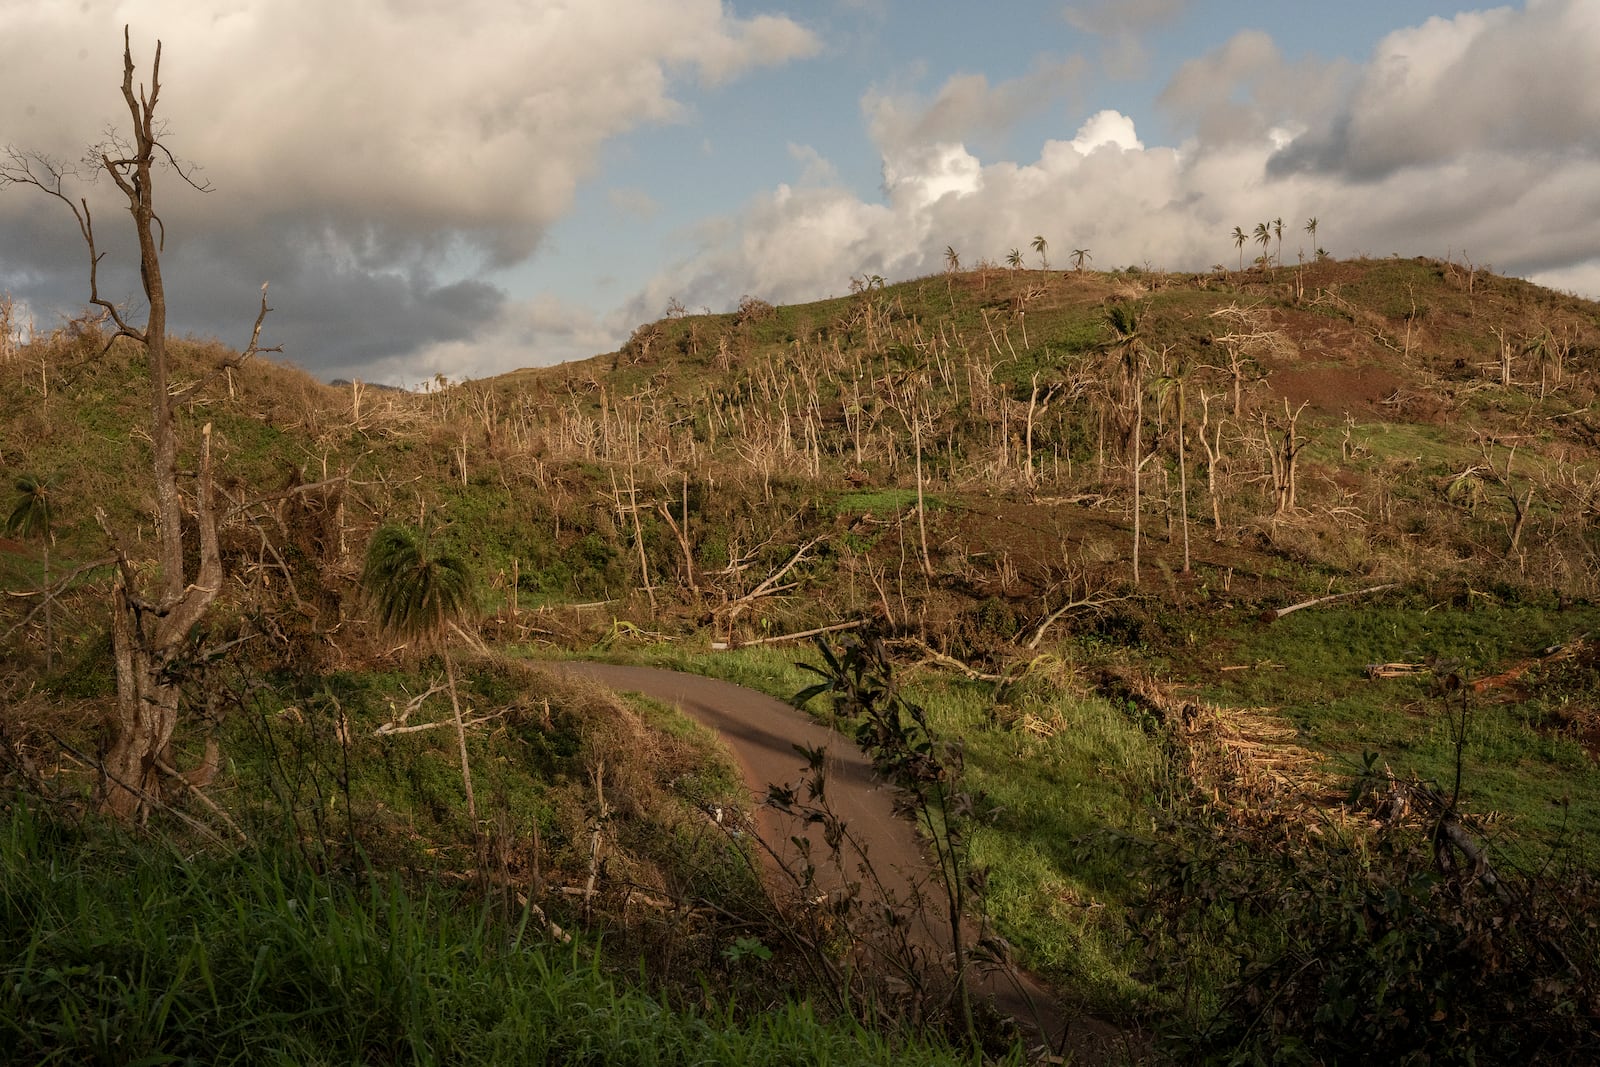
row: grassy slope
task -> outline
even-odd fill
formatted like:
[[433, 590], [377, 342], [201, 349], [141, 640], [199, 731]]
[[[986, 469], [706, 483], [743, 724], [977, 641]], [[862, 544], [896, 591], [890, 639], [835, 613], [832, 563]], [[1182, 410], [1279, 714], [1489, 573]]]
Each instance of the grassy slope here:
[[[969, 772], [1006, 810], [979, 848], [995, 869], [994, 910], [1030, 957], [1103, 1007], [1142, 1001], [1119, 945], [1117, 860], [1094, 841], [1134, 826], [1165, 761], [1140, 713], [1090, 692], [1101, 666], [1134, 667], [1219, 704], [1269, 708], [1336, 762], [1374, 747], [1399, 770], [1446, 778], [1455, 754], [1420, 681], [1366, 681], [1365, 664], [1436, 657], [1482, 677], [1594, 629], [1595, 580], [1596, 307], [1509, 279], [1465, 276], [1445, 263], [1398, 261], [1317, 264], [1297, 273], [1190, 276], [992, 271], [915, 282], [811, 305], [652, 323], [614, 356], [458, 386], [432, 398], [332, 389], [265, 363], [208, 384], [184, 411], [188, 431], [214, 420], [225, 492], [239, 504], [226, 537], [234, 583], [215, 629], [224, 637], [259, 609], [299, 620], [286, 638], [323, 677], [309, 685], [321, 708], [359, 707], [363, 729], [380, 721], [400, 682], [370, 674], [349, 584], [367, 530], [384, 516], [421, 515], [474, 560], [487, 588], [491, 638], [569, 648], [632, 643], [625, 620], [664, 634], [781, 632], [863, 612], [885, 614], [942, 649], [991, 669], [1026, 659], [1023, 639], [1068, 594], [1087, 589], [1129, 599], [1063, 618], [1042, 643], [1065, 669], [1054, 686], [1020, 687], [997, 712], [986, 687], [952, 686], [936, 698], [937, 721], [969, 742]], [[143, 516], [138, 356], [124, 347], [93, 361], [94, 341], [61, 335], [30, 352], [53, 372], [23, 360], [0, 368], [10, 393], [32, 399], [0, 426], [5, 469], [57, 475], [57, 574], [103, 553], [92, 506], [135, 533]], [[1586, 750], [1594, 683], [1577, 664], [1548, 663], [1476, 702], [1467, 756], [1468, 802], [1548, 841], [1592, 825], [1600, 782]], [[1194, 576], [1181, 575], [1170, 382], [1185, 373], [1189, 420], [1208, 393], [1213, 417], [1233, 406], [1219, 310], [1244, 307], [1274, 340], [1242, 360], [1242, 415], [1223, 426], [1218, 535], [1211, 532], [1203, 453], [1188, 439]], [[1101, 322], [1106, 300], [1138, 300], [1148, 343], [1142, 584], [1131, 589], [1126, 497]], [[105, 572], [86, 572], [60, 606], [60, 668], [13, 711], [27, 723], [89, 716], [110, 687], [99, 603]], [[353, 795], [394, 826], [422, 816], [421, 833], [397, 857], [460, 833], [448, 765], [390, 743]], [[1272, 520], [1266, 451], [1283, 432], [1284, 400], [1301, 414], [1300, 512]], [[1379, 602], [1307, 611], [1265, 627], [1256, 611], [1328, 591], [1397, 580], [1405, 589]], [[798, 688], [776, 653], [694, 663], [784, 695]], [[555, 830], [557, 805], [490, 773], [512, 825]], [[930, 577], [923, 578], [908, 410], [923, 418]], [[826, 538], [791, 575], [798, 589], [727, 610], [817, 534]], [[10, 693], [27, 692], [40, 637], [36, 623], [17, 633]], [[35, 555], [0, 551], [0, 577], [13, 589], [37, 582]], [[629, 482], [659, 606], [641, 596]], [[339, 487], [245, 507], [257, 495], [342, 475]], [[200, 379], [219, 350], [196, 344], [179, 378]], [[1514, 385], [1498, 384], [1499, 329], [1514, 343]], [[1513, 496], [1529, 501], [1518, 552], [1508, 552]], [[1576, 339], [1559, 372], [1540, 337]], [[475, 758], [511, 768], [530, 756], [482, 748]], [[673, 523], [683, 526], [700, 594], [694, 596]], [[582, 768], [566, 813], [581, 825]], [[529, 729], [519, 742], [540, 752], [548, 731]], [[560, 774], [533, 759], [533, 781]]]
[[397, 878], [317, 876], [294, 853], [269, 847], [227, 856], [185, 858], [157, 843], [61, 826], [18, 807], [0, 825], [0, 1059], [9, 1062], [405, 1063], [866, 1064], [963, 1062], [943, 1049], [919, 1042], [895, 1044], [849, 1023], [824, 1024], [799, 1003], [744, 1015], [727, 1000], [678, 1011], [608, 975], [593, 938], [562, 946], [544, 938], [530, 912], [514, 908], [508, 919], [456, 890], [409, 891]]

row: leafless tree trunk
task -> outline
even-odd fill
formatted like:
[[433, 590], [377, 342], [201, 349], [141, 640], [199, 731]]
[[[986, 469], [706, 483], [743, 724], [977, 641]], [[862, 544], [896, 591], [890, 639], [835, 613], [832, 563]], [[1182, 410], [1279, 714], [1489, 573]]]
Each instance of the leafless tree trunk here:
[[1207, 454], [1207, 489], [1211, 504], [1214, 523], [1215, 539], [1221, 541], [1222, 528], [1217, 480], [1217, 467], [1222, 458], [1221, 434], [1223, 425], [1221, 419], [1216, 423], [1214, 433], [1208, 433], [1211, 428], [1209, 416], [1209, 402], [1213, 397], [1201, 391], [1202, 421], [1199, 430], [1199, 438]]
[[1187, 574], [1191, 573], [1191, 554], [1187, 497], [1187, 470], [1185, 450], [1185, 418], [1186, 412], [1185, 383], [1180, 379], [1178, 383], [1177, 402], [1177, 454], [1180, 482], [1180, 517], [1183, 547], [1183, 564], [1182, 573]]
[[1291, 412], [1288, 400], [1284, 400], [1285, 422], [1280, 440], [1274, 445], [1266, 416], [1262, 414], [1262, 431], [1271, 464], [1274, 487], [1274, 518], [1286, 515], [1296, 507], [1296, 482], [1298, 458], [1307, 441], [1297, 435], [1297, 423], [1306, 403]]
[[[63, 190], [68, 167], [12, 150], [3, 169], [3, 183], [32, 185], [64, 202], [76, 218], [89, 252], [90, 304], [102, 308], [116, 328], [112, 339], [129, 338], [146, 350], [149, 378], [151, 466], [156, 503], [156, 530], [159, 573], [154, 589], [144, 593], [124, 542], [99, 511], [96, 516], [117, 547], [119, 567], [112, 594], [112, 633], [118, 692], [99, 800], [104, 811], [130, 818], [162, 794], [160, 774], [177, 774], [170, 746], [179, 716], [178, 656], [223, 586], [223, 572], [218, 545], [212, 480], [210, 423], [203, 429], [193, 505], [198, 535], [198, 563], [192, 577], [184, 571], [183, 506], [179, 485], [174, 397], [169, 393], [166, 306], [161, 264], [161, 221], [154, 207], [154, 170], [167, 165], [191, 185], [195, 184], [161, 140], [156, 114], [160, 88], [161, 45], [157, 42], [149, 86], [135, 86], [129, 32], [125, 27], [122, 95], [132, 121], [132, 140], [114, 139], [101, 149], [96, 162], [125, 197], [139, 244], [141, 278], [149, 315], [142, 329], [127, 321], [118, 305], [98, 292], [99, 252], [87, 198], [74, 202]], [[203, 785], [216, 773], [217, 749], [211, 738], [201, 767], [180, 776], [191, 785]], [[259, 334], [268, 309], [264, 285], [261, 306], [244, 359], [260, 351]]]
[[1143, 398], [1143, 381], [1139, 367], [1136, 363], [1131, 369], [1134, 412], [1130, 468], [1132, 481], [1132, 575], [1134, 588], [1138, 588], [1140, 584], [1141, 512], [1141, 491], [1143, 456], [1142, 434]]

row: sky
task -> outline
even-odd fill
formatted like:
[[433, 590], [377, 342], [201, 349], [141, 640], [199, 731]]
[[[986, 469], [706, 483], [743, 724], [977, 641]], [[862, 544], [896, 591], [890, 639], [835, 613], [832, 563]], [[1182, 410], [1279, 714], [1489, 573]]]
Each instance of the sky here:
[[[787, 304], [843, 294], [861, 274], [900, 280], [943, 271], [948, 247], [969, 267], [1019, 248], [1033, 267], [1037, 235], [1056, 269], [1087, 248], [1091, 267], [1196, 270], [1239, 262], [1231, 231], [1282, 218], [1285, 261], [1315, 251], [1304, 223], [1317, 218], [1316, 244], [1336, 256], [1425, 255], [1471, 262], [1589, 297], [1600, 297], [1600, 0], [1533, 0], [1489, 9], [1423, 0], [1020, 0], [991, 4], [930, 0], [0, 0], [0, 146], [70, 162], [129, 121], [120, 98], [122, 27], [128, 24], [141, 83], [160, 39], [164, 144], [210, 188], [200, 193], [167, 171], [156, 179], [172, 328], [243, 347], [266, 281], [273, 310], [262, 339], [313, 375], [415, 387], [442, 375], [454, 382], [610, 352], [675, 302], [691, 310], [730, 311], [744, 295]], [[88, 254], [69, 211], [35, 189], [0, 186], [0, 284], [40, 331], [54, 328], [86, 303]], [[101, 292], [142, 311], [129, 220], [106, 178], [67, 191], [89, 199], [102, 252]]]

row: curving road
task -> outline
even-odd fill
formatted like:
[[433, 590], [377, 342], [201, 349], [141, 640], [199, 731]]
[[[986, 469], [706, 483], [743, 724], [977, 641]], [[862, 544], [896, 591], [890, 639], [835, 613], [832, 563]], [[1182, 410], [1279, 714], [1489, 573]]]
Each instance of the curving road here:
[[[904, 900], [910, 886], [929, 877], [933, 867], [911, 822], [895, 812], [895, 790], [874, 771], [870, 762], [850, 739], [818, 723], [799, 710], [756, 691], [724, 681], [654, 668], [582, 662], [549, 663], [551, 669], [676, 705], [697, 722], [717, 731], [734, 755], [751, 795], [759, 831], [766, 842], [788, 842], [791, 836], [808, 831], [800, 822], [765, 804], [769, 784], [798, 783], [807, 766], [796, 745], [824, 749], [828, 799], [845, 822], [851, 835], [866, 851], [886, 888]], [[974, 977], [974, 989], [1001, 1010], [1057, 1047], [1066, 1029], [1066, 1020], [1050, 992], [1030, 976], [981, 972]], [[927, 944], [948, 946], [948, 928], [937, 915], [922, 914], [922, 936]], [[846, 874], [853, 876], [860, 862], [859, 852], [847, 855]], [[827, 854], [816, 830], [812, 831], [814, 857]], [[1078, 1030], [1070, 1043], [1076, 1047], [1085, 1035]], [[1101, 1028], [1088, 1022], [1091, 1031]]]

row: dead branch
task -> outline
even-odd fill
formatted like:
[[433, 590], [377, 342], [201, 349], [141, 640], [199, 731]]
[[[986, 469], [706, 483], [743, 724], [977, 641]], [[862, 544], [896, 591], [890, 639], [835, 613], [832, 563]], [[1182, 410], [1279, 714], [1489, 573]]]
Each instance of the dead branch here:
[[1514, 903], [1514, 894], [1490, 864], [1485, 847], [1462, 824], [1461, 816], [1439, 790], [1419, 780], [1403, 781], [1388, 773], [1388, 790], [1379, 803], [1380, 813], [1393, 822], [1413, 811], [1422, 818], [1432, 823], [1434, 835], [1440, 847], [1447, 844], [1461, 852], [1471, 865], [1474, 877], [1505, 907]]
[[249, 841], [248, 837], [229, 815], [203, 792], [197, 783], [191, 780], [191, 776], [177, 770], [159, 758], [156, 762], [157, 769], [183, 786], [187, 794], [196, 799], [216, 816], [242, 841]]
[[864, 624], [864, 619], [820, 627], [802, 631], [734, 643], [726, 642], [712, 642], [711, 649], [717, 651], [729, 650], [735, 647], [745, 647], [803, 639], [823, 634], [858, 628]]
[[[414, 725], [399, 725], [395, 722], [384, 723], [374, 730], [373, 736], [378, 737], [415, 733], [456, 725], [452, 719]], [[474, 719], [464, 720], [461, 725], [465, 728], [484, 724], [504, 716], [509, 709], [502, 708], [498, 711]]]
[[254, 508], [270, 502], [286, 499], [294, 496], [317, 491], [348, 482], [348, 475], [340, 475], [320, 481], [292, 486], [279, 491], [258, 496], [234, 505], [221, 519], [225, 523]]
[[1430, 673], [1432, 668], [1426, 664], [1397, 662], [1368, 664], [1364, 669], [1365, 676], [1370, 679], [1385, 679], [1399, 677], [1410, 677]]
[[115, 555], [97, 559], [84, 564], [64, 575], [58, 577], [52, 585], [46, 589], [9, 594], [18, 597], [29, 597], [41, 595], [45, 598], [31, 609], [24, 617], [4, 633], [3, 638], [9, 638], [18, 630], [26, 626], [45, 606], [50, 599], [58, 599], [68, 586], [80, 576], [91, 571], [116, 564], [119, 560]]
[[603, 849], [603, 828], [611, 813], [604, 794], [605, 765], [602, 760], [591, 774], [597, 800], [597, 812], [590, 826], [589, 867], [583, 895], [585, 912], [590, 908], [601, 868]]
[[404, 727], [410, 715], [417, 711], [428, 698], [439, 693], [446, 691], [446, 685], [436, 681], [424, 692], [410, 699], [397, 717], [391, 721], [380, 726], [375, 731], [376, 736], [388, 733], [401, 732], [399, 728]]
[[1080, 609], [1097, 609], [1112, 603], [1129, 599], [1127, 596], [1111, 596], [1100, 590], [1089, 592], [1086, 587], [1085, 595], [1076, 599], [1071, 599], [1049, 614], [1039, 623], [1025, 647], [1031, 650], [1037, 650], [1049, 628], [1066, 614]]
[[799, 583], [779, 584], [790, 571], [806, 559], [809, 551], [827, 538], [827, 535], [819, 535], [799, 547], [786, 562], [749, 592], [729, 603], [730, 615], [737, 613], [758, 599], [794, 588]]
[[458, 624], [453, 621], [449, 623], [449, 628], [460, 637], [476, 652], [486, 657], [492, 656], [491, 652], [480, 638], [464, 629]]
[[1010, 676], [1005, 674], [992, 674], [983, 672], [960, 660], [938, 651], [919, 639], [910, 637], [892, 639], [888, 644], [892, 647], [913, 649], [923, 654], [924, 658], [920, 663], [911, 665], [910, 669], [929, 664], [947, 667], [958, 671], [971, 680], [1000, 683], [1010, 681]]
[[1269, 623], [1280, 619], [1286, 615], [1300, 610], [1342, 600], [1364, 596], [1396, 588], [1399, 583], [1388, 583], [1359, 590], [1325, 596], [1287, 606], [1282, 608], [1263, 611], [1260, 616], [1261, 621]]

